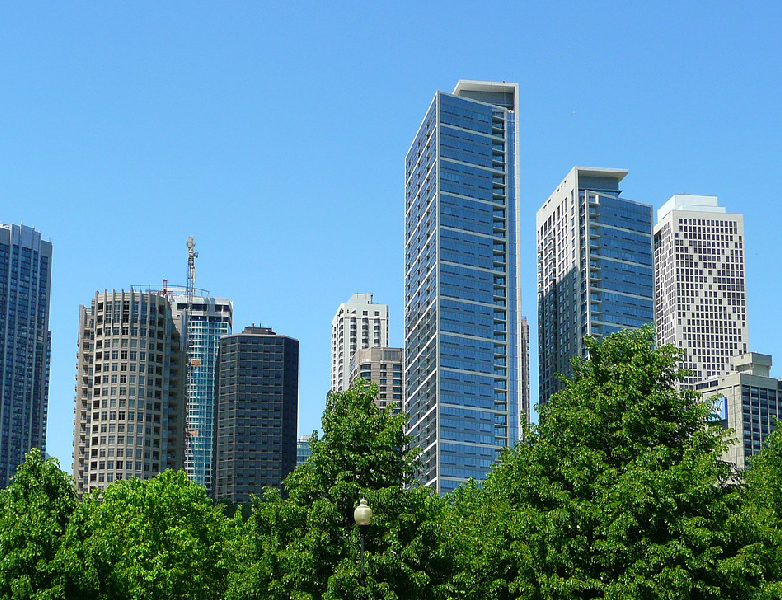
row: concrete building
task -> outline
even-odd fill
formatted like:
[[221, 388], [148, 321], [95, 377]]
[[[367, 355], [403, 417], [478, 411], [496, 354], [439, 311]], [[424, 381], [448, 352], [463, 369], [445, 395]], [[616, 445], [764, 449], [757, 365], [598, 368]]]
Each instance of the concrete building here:
[[214, 500], [247, 504], [252, 494], [260, 495], [264, 486], [280, 487], [283, 480], [297, 465], [297, 437], [299, 342], [292, 338], [276, 334], [270, 327], [245, 327], [243, 332], [221, 338], [219, 355], [214, 460]]
[[297, 455], [296, 466], [303, 464], [312, 454], [310, 443], [311, 435], [303, 435], [298, 438], [297, 444]]
[[743, 239], [744, 235], [743, 215], [727, 214], [725, 208], [719, 206], [717, 196], [675, 195], [658, 210], [658, 222], [654, 230], [657, 331], [659, 344], [672, 344], [684, 350], [686, 354], [683, 366], [693, 372], [684, 384], [693, 386], [707, 378], [729, 372], [732, 356], [748, 352], [746, 309], [746, 298]]
[[23, 225], [0, 224], [0, 488], [6, 487], [30, 448], [39, 448], [45, 455], [47, 422], [51, 335], [49, 326], [52, 244], [41, 239], [41, 234], [34, 229]]
[[521, 327], [520, 350], [522, 354], [521, 366], [523, 370], [520, 379], [520, 409], [522, 421], [530, 422], [531, 409], [530, 400], [529, 356], [530, 340], [529, 324], [525, 316], [520, 318]]
[[189, 310], [187, 296], [184, 290], [178, 289], [173, 292], [173, 315], [187, 351], [187, 390], [184, 468], [190, 479], [206, 487], [207, 491], [211, 492], [213, 482], [212, 469], [214, 418], [214, 409], [216, 398], [216, 368], [220, 337], [232, 334], [233, 302], [224, 298], [212, 298], [206, 290], [195, 290]]
[[388, 404], [395, 404], [398, 411], [402, 407], [404, 398], [403, 391], [403, 360], [404, 352], [402, 348], [380, 347], [358, 349], [351, 360], [350, 385], [359, 377], [366, 381], [378, 384], [379, 391], [376, 403], [381, 409], [385, 409]]
[[752, 456], [759, 454], [764, 446], [766, 439], [775, 430], [775, 420], [782, 417], [782, 380], [770, 377], [772, 356], [750, 352], [733, 357], [730, 372], [726, 375], [710, 377], [696, 385], [696, 389], [702, 393], [705, 398], [716, 397], [715, 407], [717, 411], [717, 416], [726, 427], [734, 430], [737, 442], [730, 447], [725, 458], [739, 467], [744, 468]]
[[651, 206], [623, 198], [619, 185], [628, 172], [622, 169], [574, 167], [537, 212], [539, 381], [539, 402], [544, 402], [563, 387], [558, 375], [572, 376], [571, 360], [575, 356], [585, 356], [585, 336], [600, 338], [625, 328], [639, 327], [654, 322], [653, 216]]
[[518, 84], [459, 80], [453, 93], [436, 92], [407, 153], [405, 166], [405, 409], [411, 416], [409, 431], [414, 443], [422, 449], [420, 482], [442, 494], [451, 491], [470, 478], [483, 479], [503, 448], [518, 440], [523, 367], [519, 254], [520, 229]]
[[73, 470], [76, 487], [79, 494], [106, 487], [112, 481], [132, 477], [150, 478], [169, 468], [182, 469], [185, 416], [185, 356], [168, 297], [157, 291], [138, 292], [131, 290], [97, 292], [89, 306], [79, 306], [78, 362], [77, 366], [74, 435]]
[[360, 349], [378, 346], [388, 346], [389, 317], [388, 305], [374, 303], [372, 294], [356, 293], [347, 302], [340, 305], [332, 321], [332, 378], [331, 391], [341, 392], [349, 387], [350, 369], [350, 362], [355, 352]]

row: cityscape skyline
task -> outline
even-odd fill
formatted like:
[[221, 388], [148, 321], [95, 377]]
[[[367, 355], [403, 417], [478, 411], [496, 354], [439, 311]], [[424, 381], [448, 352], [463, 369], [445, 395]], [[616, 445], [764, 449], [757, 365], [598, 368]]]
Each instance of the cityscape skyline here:
[[[3, 222], [31, 224], [55, 245], [51, 327], [53, 334], [48, 450], [68, 469], [72, 439], [74, 351], [78, 305], [97, 288], [121, 288], [131, 281], [185, 281], [181, 245], [188, 235], [195, 235], [203, 252], [198, 274], [214, 295], [234, 300], [236, 326], [262, 321], [302, 341], [300, 435], [318, 427], [329, 382], [329, 323], [335, 307], [353, 292], [370, 291], [389, 305], [392, 316], [389, 345], [402, 346], [402, 157], [433, 91], [450, 89], [458, 78], [519, 81], [521, 95], [522, 313], [531, 320], [531, 403], [537, 402], [534, 213], [565, 172], [576, 164], [617, 166], [631, 171], [622, 193], [659, 209], [670, 196], [682, 192], [718, 195], [731, 212], [745, 214], [749, 350], [779, 356], [782, 335], [770, 278], [779, 246], [780, 215], [774, 204], [773, 174], [780, 163], [773, 132], [782, 128], [772, 100], [779, 97], [780, 80], [773, 42], [781, 8], [771, 3], [758, 13], [720, 8], [705, 15], [694, 3], [681, 5], [664, 19], [647, 6], [574, 15], [546, 7], [511, 8], [497, 31], [473, 24], [472, 11], [457, 6], [443, 19], [436, 7], [423, 7], [420, 22], [412, 23], [392, 11], [370, 8], [354, 16], [338, 9], [328, 20], [313, 7], [288, 15], [240, 7], [216, 11], [195, 7], [182, 28], [177, 14], [159, 11], [141, 20], [125, 7], [104, 12], [4, 8], [4, 23], [24, 23], [0, 39], [7, 87], [17, 93], [0, 98], [8, 126], [0, 148], [6, 169], [2, 176]], [[475, 42], [445, 58], [434, 43], [445, 36], [468, 35], [476, 41], [483, 31], [511, 39], [501, 56]], [[567, 25], [613, 31], [588, 48], [570, 39], [547, 51], [553, 32]], [[275, 91], [309, 79], [317, 110], [309, 111], [310, 101]], [[263, 40], [256, 39], [257, 27], [270, 18], [281, 24]], [[292, 180], [287, 162], [303, 165], [309, 176]], [[415, 63], [416, 56], [437, 56], [437, 70]], [[610, 85], [611, 94], [577, 94], [572, 91]], [[365, 227], [345, 227], [344, 215], [359, 215]], [[289, 53], [287, 61], [264, 60], [282, 50]], [[259, 245], [259, 223], [267, 239]], [[284, 119], [293, 109], [301, 118]]]

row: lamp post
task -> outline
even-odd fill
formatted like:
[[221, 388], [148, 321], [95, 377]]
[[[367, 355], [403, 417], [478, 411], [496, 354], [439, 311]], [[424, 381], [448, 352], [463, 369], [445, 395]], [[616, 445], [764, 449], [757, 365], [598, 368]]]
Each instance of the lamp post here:
[[372, 518], [372, 510], [363, 496], [354, 512], [354, 519], [359, 528], [360, 536], [360, 582], [361, 586], [365, 586], [364, 559], [365, 539], [365, 535]]

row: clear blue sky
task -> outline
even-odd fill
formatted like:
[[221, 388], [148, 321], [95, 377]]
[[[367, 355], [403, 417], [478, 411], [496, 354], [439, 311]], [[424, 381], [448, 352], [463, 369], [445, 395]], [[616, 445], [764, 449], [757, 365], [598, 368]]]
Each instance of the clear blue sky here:
[[[33, 225], [54, 242], [52, 316], [53, 345], [49, 410], [49, 451], [70, 470], [78, 304], [89, 302], [95, 290], [186, 279], [186, 236], [196, 236], [198, 285], [235, 301], [235, 331], [254, 321], [301, 340], [300, 434], [318, 427], [330, 381], [330, 322], [337, 306], [355, 292], [369, 292], [391, 307], [391, 343], [403, 345], [403, 157], [436, 90], [451, 91], [459, 78], [518, 81], [521, 85], [523, 310], [536, 332], [535, 211], [574, 164], [626, 168], [625, 197], [659, 206], [674, 193], [716, 194], [729, 211], [745, 213], [750, 347], [782, 358], [779, 272], [782, 226], [779, 185], [782, 162], [782, 69], [781, 50], [782, 6], [777, 2], [512, 2], [506, 3], [452, 2], [359, 3], [159, 2], [91, 3], [66, 2], [4, 3], [0, 8], [0, 221]], [[532, 398], [537, 397], [537, 342], [532, 335]]]

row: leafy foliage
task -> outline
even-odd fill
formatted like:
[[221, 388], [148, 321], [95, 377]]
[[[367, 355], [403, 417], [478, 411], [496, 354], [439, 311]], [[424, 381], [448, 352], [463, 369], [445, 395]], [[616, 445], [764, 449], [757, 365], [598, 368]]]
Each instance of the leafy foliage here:
[[45, 460], [38, 449], [32, 449], [27, 455], [8, 488], [0, 491], [0, 596], [5, 598], [38, 600], [64, 598], [68, 585], [62, 564], [62, 544], [66, 529], [77, 504], [76, 495], [70, 479], [59, 468], [59, 463], [53, 459]]
[[229, 563], [224, 553], [225, 542], [232, 537], [231, 523], [205, 493], [204, 488], [188, 480], [184, 472], [167, 471], [150, 480], [132, 479], [116, 482], [108, 487], [99, 498], [86, 501], [88, 517], [85, 523], [84, 555], [88, 568], [94, 573], [100, 597], [152, 600], [223, 598]]
[[[472, 481], [443, 499], [414, 484], [418, 457], [403, 429], [408, 416], [376, 408], [377, 387], [360, 381], [347, 392], [329, 395], [323, 419], [323, 437], [312, 436], [312, 457], [285, 480], [284, 490], [268, 489], [231, 519], [181, 472], [112, 483], [98, 496], [78, 501], [70, 480], [53, 461], [32, 450], [9, 488], [0, 492], [0, 598], [26, 600], [284, 599], [305, 600], [401, 599], [522, 600], [598, 599], [615, 600], [737, 599], [768, 600], [782, 598], [782, 430], [772, 434], [763, 453], [752, 461], [744, 479], [721, 460], [730, 434], [710, 425], [711, 402], [676, 386], [682, 379], [676, 348], [655, 348], [653, 329], [647, 328], [588, 342], [589, 360], [575, 360], [573, 379], [541, 409], [541, 425], [526, 428], [524, 440], [505, 453], [482, 486]], [[359, 535], [352, 512], [364, 494], [375, 513], [366, 536], [366, 588], [359, 585]]]
[[[312, 456], [286, 479], [285, 484], [289, 497], [283, 500], [275, 489], [268, 491], [263, 499], [256, 499], [243, 543], [238, 551], [244, 569], [232, 577], [229, 598], [438, 598], [446, 595], [450, 558], [447, 553], [437, 523], [446, 506], [443, 500], [420, 488], [403, 489], [402, 484], [409, 482], [416, 467], [415, 451], [408, 449], [409, 439], [402, 433], [407, 416], [376, 407], [377, 386], [358, 381], [349, 391], [329, 395], [323, 419], [323, 438], [313, 435], [311, 440]], [[361, 495], [366, 495], [375, 516], [366, 540], [367, 588], [360, 588], [358, 580], [358, 532], [353, 520], [353, 511]]]
[[744, 509], [748, 516], [748, 521], [754, 526], [749, 534], [756, 542], [754, 550], [759, 556], [759, 561], [763, 568], [763, 581], [757, 597], [768, 600], [782, 598], [782, 430], [777, 429], [766, 440], [766, 447], [761, 454], [753, 457], [746, 473], [747, 493], [747, 501]]
[[490, 507], [495, 518], [479, 525], [490, 530], [479, 552], [482, 574], [471, 586], [483, 598], [667, 598], [748, 598], [753, 593], [757, 568], [751, 553], [744, 552], [745, 530], [740, 514], [741, 495], [730, 467], [719, 460], [726, 447], [726, 432], [707, 425], [712, 404], [676, 386], [684, 374], [677, 368], [678, 351], [672, 347], [655, 348], [653, 328], [616, 333], [601, 344], [588, 340], [589, 360], [574, 360], [574, 376], [565, 389], [540, 408], [540, 428], [528, 430], [527, 440], [508, 452], [488, 479], [479, 498]]

